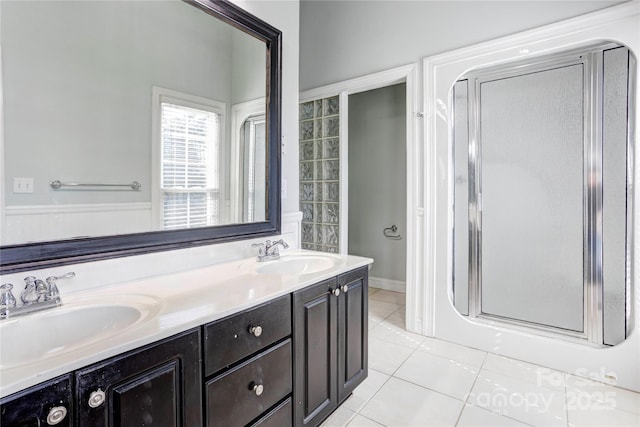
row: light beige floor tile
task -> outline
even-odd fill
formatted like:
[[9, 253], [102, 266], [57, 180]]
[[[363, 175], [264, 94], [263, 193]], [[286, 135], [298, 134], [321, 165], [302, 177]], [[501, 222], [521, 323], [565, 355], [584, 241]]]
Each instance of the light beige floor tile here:
[[485, 370], [500, 373], [529, 383], [559, 391], [564, 391], [565, 387], [565, 377], [564, 373], [548, 368], [490, 353], [489, 353], [486, 358], [482, 367]]
[[394, 312], [402, 306], [390, 302], [378, 301], [369, 299], [368, 310], [369, 308], [369, 315], [380, 320], [384, 320], [385, 319]]
[[566, 426], [565, 395], [564, 391], [557, 391], [517, 378], [486, 370], [483, 366], [469, 396], [468, 402], [475, 405], [528, 424], [539, 426]]
[[516, 420], [502, 416], [493, 412], [471, 405], [465, 405], [461, 416], [456, 426], [459, 427], [524, 427], [528, 425]]
[[446, 426], [453, 426], [458, 418], [463, 406], [462, 402], [416, 385], [391, 377], [379, 391], [359, 413], [364, 416], [386, 426], [393, 427]]
[[399, 309], [394, 312], [393, 312], [391, 316], [395, 316], [405, 318], [406, 316], [406, 306], [402, 305]]
[[393, 374], [404, 362], [414, 350], [411, 348], [406, 346], [390, 343], [371, 336], [369, 336], [369, 368], [376, 370], [389, 375]]
[[419, 350], [447, 358], [469, 365], [476, 367], [480, 367], [485, 359], [487, 354], [486, 352], [456, 344], [441, 340], [427, 337], [424, 342], [420, 345]]
[[399, 327], [385, 320], [381, 322], [374, 328], [369, 331], [369, 338], [373, 337], [395, 344], [403, 345], [408, 347], [415, 348], [419, 346], [424, 341], [426, 337], [416, 334], [408, 332], [402, 327]]
[[395, 312], [385, 319], [383, 320], [397, 327], [402, 329], [406, 329], [406, 326], [405, 319], [404, 315], [397, 315], [396, 312]]
[[370, 296], [370, 300], [374, 300], [394, 303], [402, 306], [406, 305], [406, 293], [395, 292], [386, 290], [379, 290], [379, 291]]
[[343, 427], [347, 426], [350, 421], [356, 414], [355, 412], [343, 406], [341, 406], [327, 418], [321, 425], [323, 427]]
[[368, 295], [370, 296], [375, 293], [379, 291], [381, 289], [370, 287], [368, 289]]
[[574, 405], [569, 402], [568, 409], [568, 426], [573, 427], [636, 427], [640, 426], [640, 415], [617, 409], [605, 405], [600, 402], [587, 399], [583, 399]]
[[352, 394], [343, 404], [347, 408], [357, 412], [368, 402], [390, 377], [389, 375], [383, 373], [370, 368], [369, 370], [367, 379], [360, 384], [354, 391]]
[[383, 425], [376, 422], [360, 415], [356, 415], [348, 425], [348, 427], [384, 427]]
[[383, 319], [373, 316], [370, 313], [368, 316], [368, 329], [371, 330], [380, 324], [380, 323]]
[[479, 368], [468, 365], [449, 359], [444, 358], [423, 352], [417, 351], [412, 354], [395, 373], [394, 376], [455, 398], [464, 401], [471, 390], [477, 376]]
[[566, 374], [567, 394], [567, 403], [569, 407], [574, 402], [578, 404], [586, 399], [599, 402], [604, 406], [629, 412], [636, 415], [640, 416], [640, 394], [591, 380]]

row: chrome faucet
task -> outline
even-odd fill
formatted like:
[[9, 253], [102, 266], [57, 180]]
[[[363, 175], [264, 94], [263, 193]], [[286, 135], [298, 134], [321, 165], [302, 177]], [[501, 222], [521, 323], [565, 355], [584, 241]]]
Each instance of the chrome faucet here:
[[25, 288], [20, 294], [20, 306], [12, 292], [13, 284], [7, 284], [0, 286], [0, 319], [5, 319], [11, 317], [30, 313], [62, 305], [61, 297], [56, 282], [57, 280], [71, 278], [75, 277], [75, 273], [71, 272], [60, 276], [52, 276], [48, 277], [43, 281], [33, 276], [29, 276], [24, 279], [25, 283]]
[[280, 258], [279, 245], [286, 249], [290, 246], [282, 239], [279, 240], [272, 242], [268, 240], [264, 243], [252, 244], [252, 247], [258, 247], [257, 261], [260, 262], [272, 260], [276, 260]]

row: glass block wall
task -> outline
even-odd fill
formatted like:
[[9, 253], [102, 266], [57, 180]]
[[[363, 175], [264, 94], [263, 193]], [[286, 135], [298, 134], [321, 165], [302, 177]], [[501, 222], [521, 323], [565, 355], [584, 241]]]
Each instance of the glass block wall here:
[[301, 244], [301, 248], [335, 253], [339, 253], [339, 154], [340, 150], [339, 127], [339, 96], [301, 103], [299, 115], [300, 125], [300, 209], [303, 213]]

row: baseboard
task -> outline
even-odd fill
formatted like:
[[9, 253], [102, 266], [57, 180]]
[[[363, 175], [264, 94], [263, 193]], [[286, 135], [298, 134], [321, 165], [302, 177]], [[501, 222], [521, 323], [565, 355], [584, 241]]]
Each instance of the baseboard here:
[[404, 293], [406, 292], [406, 281], [401, 281], [382, 278], [373, 277], [369, 276], [369, 287]]

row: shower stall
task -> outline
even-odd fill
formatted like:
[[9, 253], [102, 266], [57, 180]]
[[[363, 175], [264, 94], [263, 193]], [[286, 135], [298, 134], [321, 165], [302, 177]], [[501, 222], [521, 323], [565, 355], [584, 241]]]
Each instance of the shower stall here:
[[636, 62], [628, 48], [619, 44], [603, 42], [521, 62], [517, 62], [468, 71], [454, 84], [451, 132], [453, 232], [452, 302], [457, 311], [471, 320], [506, 326], [552, 337], [558, 337], [595, 346], [615, 345], [624, 341], [630, 331], [632, 226], [633, 128]]

